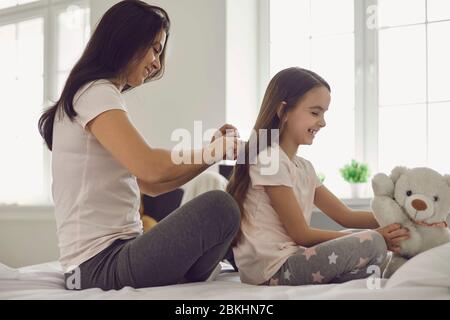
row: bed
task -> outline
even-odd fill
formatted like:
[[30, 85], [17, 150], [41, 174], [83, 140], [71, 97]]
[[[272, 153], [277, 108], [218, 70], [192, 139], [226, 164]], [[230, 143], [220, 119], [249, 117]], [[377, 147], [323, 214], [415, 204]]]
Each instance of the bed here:
[[73, 291], [65, 290], [63, 276], [58, 262], [52, 262], [15, 269], [0, 263], [0, 299], [49, 299], [54, 300], [77, 299], [122, 299], [179, 300], [234, 300], [321, 299], [362, 299], [366, 300], [379, 299], [429, 299], [450, 300], [450, 243], [438, 247], [434, 248], [411, 259], [405, 264], [389, 279], [380, 279], [379, 284], [373, 279], [356, 280], [341, 284], [334, 284], [292, 287], [283, 286], [273, 287], [254, 286], [241, 283], [238, 274], [230, 269], [227, 265], [223, 264], [223, 271], [215, 280], [210, 282], [183, 284], [161, 287], [138, 289], [127, 287], [120, 290], [103, 291], [99, 289], [92, 289], [80, 291]]

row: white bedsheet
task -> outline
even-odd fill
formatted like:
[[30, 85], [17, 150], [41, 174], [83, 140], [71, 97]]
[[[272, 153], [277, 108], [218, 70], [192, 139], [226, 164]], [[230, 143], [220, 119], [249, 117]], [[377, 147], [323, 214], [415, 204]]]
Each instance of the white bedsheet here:
[[234, 300], [261, 299], [265, 300], [286, 299], [441, 299], [450, 300], [450, 243], [445, 245], [435, 248], [413, 258], [400, 268], [390, 280], [382, 279], [380, 289], [368, 289], [367, 280], [356, 280], [341, 284], [318, 285], [291, 287], [285, 286], [269, 287], [246, 285], [241, 283], [237, 273], [221, 273], [215, 281], [209, 282], [185, 284], [141, 289], [135, 289], [128, 287], [118, 291], [103, 291], [99, 289], [92, 289], [80, 291], [71, 291], [65, 290], [63, 277], [59, 264], [54, 262], [15, 269], [0, 264], [0, 299], [151, 299], [155, 300], [159, 299], [202, 300], [212, 299], [217, 300]]

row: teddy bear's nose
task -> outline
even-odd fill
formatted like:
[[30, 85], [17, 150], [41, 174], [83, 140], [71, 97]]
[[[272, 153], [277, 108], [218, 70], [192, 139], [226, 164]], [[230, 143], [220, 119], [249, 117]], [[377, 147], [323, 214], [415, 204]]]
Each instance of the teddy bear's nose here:
[[417, 199], [416, 199], [412, 201], [412, 207], [418, 211], [423, 211], [427, 209], [427, 206], [425, 202], [421, 200]]

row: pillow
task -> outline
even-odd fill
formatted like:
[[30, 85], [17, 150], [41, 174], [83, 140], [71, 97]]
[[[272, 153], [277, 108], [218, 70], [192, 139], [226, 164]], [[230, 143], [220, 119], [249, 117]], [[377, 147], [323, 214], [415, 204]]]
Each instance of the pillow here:
[[214, 190], [221, 190], [225, 192], [228, 181], [225, 177], [220, 174], [216, 172], [211, 171], [207, 171], [194, 178], [183, 186], [184, 192], [180, 205], [181, 206], [185, 204], [196, 197], [206, 192]]
[[19, 271], [16, 269], [11, 268], [1, 263], [0, 264], [0, 280], [14, 280], [19, 278]]
[[446, 244], [433, 248], [413, 257], [398, 269], [386, 283], [386, 288], [389, 288], [405, 286], [422, 286], [445, 287], [450, 288], [450, 243], [446, 243]]

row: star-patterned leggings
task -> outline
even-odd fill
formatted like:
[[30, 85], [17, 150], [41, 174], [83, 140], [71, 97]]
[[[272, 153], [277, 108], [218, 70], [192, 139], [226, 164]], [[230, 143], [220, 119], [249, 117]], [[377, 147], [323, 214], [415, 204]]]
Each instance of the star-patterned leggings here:
[[372, 275], [380, 272], [380, 266], [383, 265], [387, 255], [387, 249], [385, 241], [382, 235], [375, 231], [371, 230], [366, 230], [343, 237], [325, 242], [310, 248], [301, 247], [298, 252], [288, 258], [279, 270], [266, 282], [261, 285], [289, 285], [293, 286], [300, 285], [334, 283], [342, 283], [350, 280], [366, 278]]

